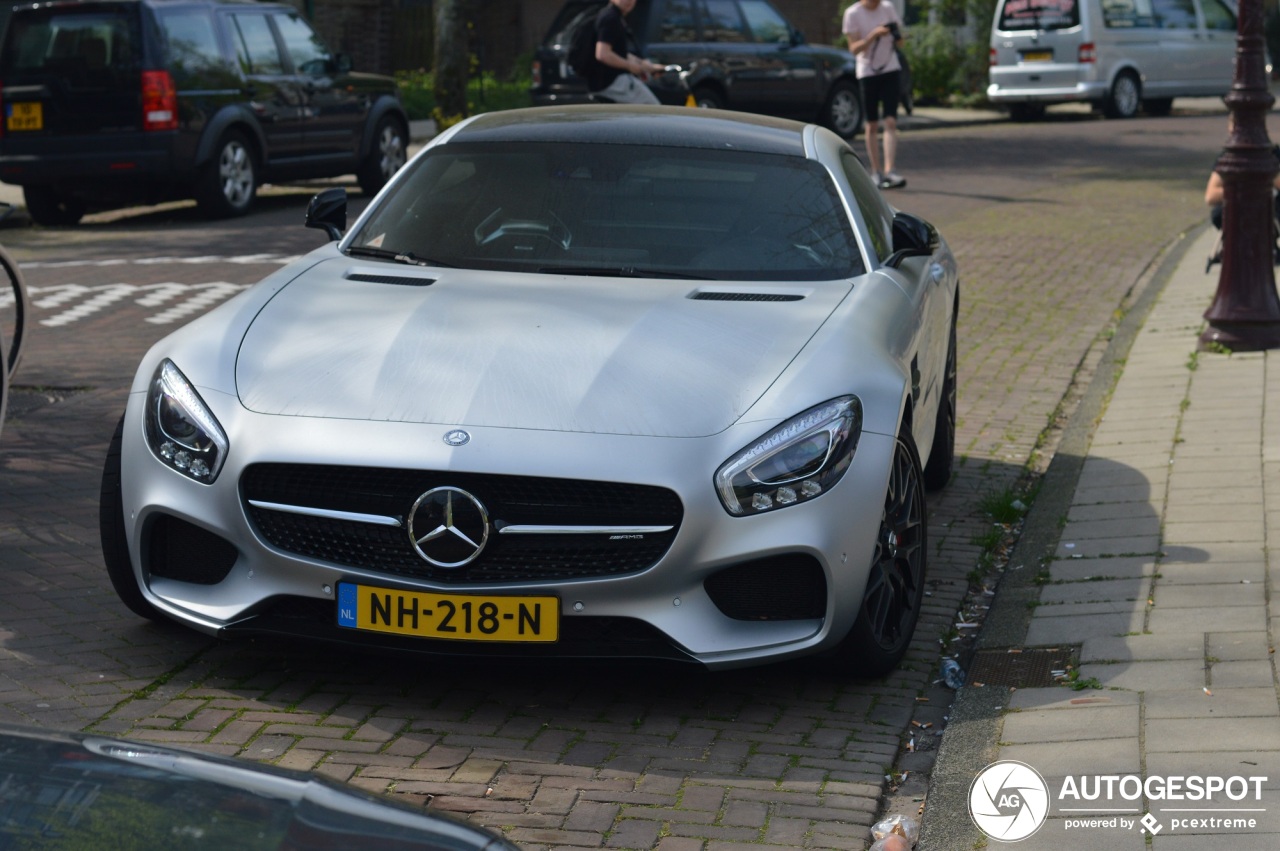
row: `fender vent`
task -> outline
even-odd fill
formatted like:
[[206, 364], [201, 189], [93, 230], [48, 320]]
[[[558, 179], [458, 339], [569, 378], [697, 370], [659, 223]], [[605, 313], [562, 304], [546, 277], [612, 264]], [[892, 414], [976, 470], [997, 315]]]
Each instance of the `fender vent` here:
[[803, 300], [806, 296], [791, 294], [752, 292], [736, 292], [700, 291], [693, 294], [690, 298], [697, 300], [772, 302], [787, 302]]
[[357, 273], [353, 273], [346, 276], [348, 280], [362, 282], [409, 286], [428, 286], [434, 284], [437, 280], [432, 278], [410, 277], [383, 275], [376, 275]]

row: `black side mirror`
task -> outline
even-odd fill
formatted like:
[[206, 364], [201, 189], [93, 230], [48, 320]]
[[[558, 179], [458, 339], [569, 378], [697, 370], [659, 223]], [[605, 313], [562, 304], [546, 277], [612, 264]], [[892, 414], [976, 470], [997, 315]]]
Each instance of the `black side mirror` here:
[[940, 246], [940, 239], [936, 228], [921, 218], [911, 214], [898, 211], [894, 216], [892, 224], [892, 255], [885, 261], [885, 265], [896, 268], [903, 260], [910, 257], [931, 256]]
[[349, 73], [352, 68], [352, 61], [350, 56], [344, 53], [337, 53], [332, 58], [332, 64], [334, 68], [334, 73], [343, 74]]
[[342, 187], [333, 187], [317, 194], [310, 200], [305, 219], [305, 227], [323, 229], [332, 241], [340, 240], [346, 227], [347, 219], [347, 190]]
[[794, 46], [799, 46], [806, 43], [806, 39], [804, 35], [800, 30], [792, 29], [790, 36], [790, 43]]

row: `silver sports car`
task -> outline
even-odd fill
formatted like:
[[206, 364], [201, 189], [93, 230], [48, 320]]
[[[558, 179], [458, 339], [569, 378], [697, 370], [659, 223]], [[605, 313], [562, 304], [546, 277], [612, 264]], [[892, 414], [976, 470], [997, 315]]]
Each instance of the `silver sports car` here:
[[922, 601], [927, 557], [925, 488], [947, 483], [954, 450], [957, 270], [946, 243], [928, 223], [888, 206], [845, 141], [817, 126], [707, 110], [586, 106], [479, 115], [441, 134], [392, 180], [346, 233], [345, 191], [329, 190], [313, 200], [307, 224], [327, 230], [331, 241], [157, 344], [142, 361], [105, 466], [101, 508], [104, 560], [119, 597], [139, 616], [172, 618], [211, 635], [284, 635], [443, 654], [662, 658], [724, 668], [817, 654], [837, 671], [874, 676], [893, 669], [909, 644]]

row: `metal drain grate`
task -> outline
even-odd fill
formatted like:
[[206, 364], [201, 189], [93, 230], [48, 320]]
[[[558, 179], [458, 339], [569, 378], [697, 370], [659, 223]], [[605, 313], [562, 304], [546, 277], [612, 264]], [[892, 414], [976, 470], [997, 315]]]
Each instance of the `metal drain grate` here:
[[1058, 682], [1051, 672], [1063, 670], [1079, 656], [1080, 647], [1076, 645], [1064, 645], [1051, 648], [1029, 648], [1012, 652], [1008, 649], [981, 650], [975, 654], [967, 680], [968, 685], [980, 684], [1020, 688], [1050, 687]]

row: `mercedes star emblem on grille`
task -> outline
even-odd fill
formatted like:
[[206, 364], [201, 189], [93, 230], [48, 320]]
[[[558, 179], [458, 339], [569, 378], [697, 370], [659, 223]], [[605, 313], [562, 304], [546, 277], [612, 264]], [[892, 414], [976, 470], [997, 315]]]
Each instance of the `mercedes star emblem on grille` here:
[[487, 510], [475, 496], [457, 487], [436, 487], [421, 495], [415, 502], [409, 514], [408, 533], [414, 549], [424, 560], [438, 567], [455, 569], [474, 561], [484, 549], [491, 531]]
[[444, 436], [443, 440], [447, 445], [456, 447], [466, 445], [470, 440], [470, 435], [467, 431], [460, 429], [455, 429], [447, 432]]

